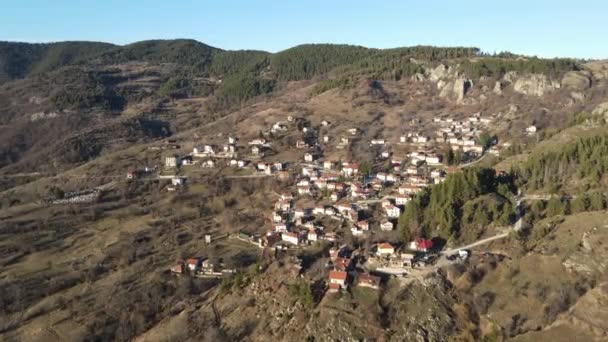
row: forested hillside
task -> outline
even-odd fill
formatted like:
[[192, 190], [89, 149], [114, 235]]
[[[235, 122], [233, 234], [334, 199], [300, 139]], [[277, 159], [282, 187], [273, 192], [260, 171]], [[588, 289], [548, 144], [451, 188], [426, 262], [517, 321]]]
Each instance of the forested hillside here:
[[22, 78], [32, 75], [47, 72], [63, 66], [72, 64], [78, 61], [86, 60], [104, 51], [112, 48], [116, 45], [106, 43], [94, 42], [66, 42], [39, 44], [8, 42], [0, 42], [0, 84], [10, 80]]
[[525, 164], [516, 170], [520, 181], [528, 190], [543, 190], [554, 193], [567, 188], [571, 190], [587, 190], [591, 188], [598, 188], [604, 185], [604, 176], [608, 168], [608, 136], [603, 135], [579, 139], [576, 143], [565, 145], [560, 151], [538, 152], [530, 156]]
[[399, 222], [404, 241], [409, 241], [414, 236], [440, 236], [445, 239], [457, 239], [462, 237], [468, 240], [476, 239], [490, 222], [496, 222], [505, 225], [509, 223], [513, 215], [513, 207], [509, 201], [510, 197], [515, 193], [512, 175], [497, 175], [493, 169], [483, 168], [470, 168], [449, 176], [444, 182], [430, 187], [424, 191], [416, 195], [414, 199], [407, 204]]

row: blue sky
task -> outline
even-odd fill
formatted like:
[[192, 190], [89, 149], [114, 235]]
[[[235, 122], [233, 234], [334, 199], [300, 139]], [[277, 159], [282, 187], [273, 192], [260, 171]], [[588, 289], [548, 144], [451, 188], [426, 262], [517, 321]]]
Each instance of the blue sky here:
[[608, 0], [582, 0], [576, 1], [550, 0], [458, 0], [393, 1], [387, 0], [199, 0], [147, 0], [0, 0], [0, 40], [39, 42], [71, 40], [92, 40], [123, 44], [146, 39], [192, 38], [214, 46], [226, 49], [255, 49], [277, 51], [304, 43], [342, 43], [384, 48], [423, 44], [445, 46], [477, 46], [488, 52], [508, 50], [513, 52], [548, 57], [556, 56], [594, 58], [608, 58]]

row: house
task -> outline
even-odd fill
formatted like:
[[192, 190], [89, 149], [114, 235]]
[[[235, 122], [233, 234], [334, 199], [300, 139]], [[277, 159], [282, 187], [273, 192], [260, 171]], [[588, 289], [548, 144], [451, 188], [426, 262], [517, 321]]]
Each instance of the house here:
[[336, 292], [340, 290], [341, 289], [346, 289], [347, 287], [347, 278], [348, 274], [346, 272], [340, 271], [330, 271], [328, 276], [329, 280], [329, 291], [332, 292]]
[[193, 165], [194, 163], [193, 158], [190, 156], [186, 156], [182, 158], [181, 159], [181, 163], [184, 165]]
[[424, 144], [422, 143], [427, 143], [429, 141], [429, 137], [425, 136], [416, 136], [411, 140], [415, 143]]
[[385, 140], [383, 139], [372, 139], [370, 144], [373, 145], [383, 145], [385, 144]]
[[348, 145], [350, 141], [350, 139], [346, 137], [341, 137], [340, 142], [343, 145]]
[[333, 192], [332, 192], [330, 196], [330, 198], [333, 202], [337, 202], [340, 198], [338, 194], [339, 193]]
[[334, 267], [335, 270], [342, 271], [347, 271], [351, 270], [354, 265], [353, 264], [352, 259], [348, 258], [345, 258], [337, 256], [333, 261]]
[[173, 187], [174, 186], [180, 186], [184, 184], [185, 182], [185, 178], [181, 177], [174, 177], [171, 179]]
[[287, 232], [287, 227], [286, 223], [282, 222], [279, 222], [274, 225], [274, 231], [277, 232], [281, 233], [283, 232]]
[[299, 196], [300, 195], [311, 195], [310, 186], [298, 186], [297, 188]]
[[537, 127], [532, 125], [533, 126], [530, 126], [526, 128], [526, 132], [528, 135], [532, 135], [536, 133], [537, 131]]
[[309, 147], [307, 143], [304, 141], [300, 140], [296, 142], [296, 148], [299, 149], [304, 149]]
[[425, 162], [426, 160], [427, 164], [434, 165], [440, 164], [442, 161], [442, 156], [437, 154], [433, 154], [435, 155], [430, 155], [426, 157]]
[[385, 207], [385, 211], [388, 217], [393, 218], [397, 218], [399, 217], [401, 213], [401, 209], [399, 207], [392, 205]]
[[343, 163], [342, 173], [347, 177], [352, 177], [359, 173], [358, 164], [354, 163], [345, 163], [344, 165]]
[[283, 218], [280, 213], [274, 212], [273, 211], [272, 221], [276, 223], [282, 222], [283, 220]]
[[420, 238], [418, 238], [411, 242], [410, 243], [410, 249], [411, 249], [422, 252], [427, 252], [431, 250], [433, 246], [433, 242], [431, 240]]
[[132, 179], [136, 178], [137, 174], [137, 172], [135, 171], [128, 171], [126, 177], [128, 179]]
[[273, 165], [274, 169], [278, 171], [282, 171], [283, 169], [283, 163], [279, 162], [275, 162]]
[[354, 226], [350, 228], [351, 232], [353, 236], [363, 236], [364, 234], [364, 232], [360, 227]]
[[300, 236], [298, 233], [294, 232], [283, 232], [281, 235], [282, 242], [283, 241], [296, 245], [298, 245], [300, 242]]
[[395, 204], [398, 206], [402, 206], [407, 204], [411, 199], [411, 198], [409, 195], [405, 194], [399, 194], [394, 196]]
[[176, 167], [179, 165], [179, 157], [175, 155], [171, 156], [167, 156], [165, 159], [165, 167], [169, 168]]
[[251, 153], [254, 155], [259, 155], [261, 151], [260, 147], [259, 147], [256, 145], [254, 145], [251, 149]]
[[231, 145], [237, 144], [236, 143], [238, 139], [234, 137], [229, 136], [228, 139], [228, 143]]
[[193, 150], [192, 155], [196, 157], [203, 157], [214, 154], [215, 152], [212, 146], [208, 145], [198, 145], [193, 148]]
[[329, 136], [325, 135], [323, 137], [323, 141], [324, 143], [328, 143], [329, 141]]
[[330, 122], [326, 120], [324, 120], [321, 122], [322, 126], [326, 126], [330, 125]]
[[229, 154], [234, 154], [236, 150], [234, 145], [224, 145], [223, 148], [223, 152]]
[[331, 170], [333, 168], [334, 162], [332, 161], [327, 160], [323, 162], [323, 168], [329, 170]]
[[266, 140], [262, 138], [252, 139], [248, 144], [251, 145], [262, 145], [266, 144]]
[[201, 167], [204, 168], [211, 168], [215, 167], [215, 164], [213, 160], [209, 159], [201, 163]]
[[197, 271], [199, 269], [200, 263], [200, 259], [196, 258], [190, 258], [186, 260], [186, 264], [190, 271], [193, 272]]
[[362, 221], [358, 221], [356, 224], [358, 227], [365, 231], [369, 230], [369, 221], [365, 220], [360, 220]]
[[310, 229], [308, 232], [308, 240], [313, 242], [318, 240], [318, 234], [316, 230], [314, 229]]
[[358, 129], [356, 128], [350, 128], [349, 130], [348, 128], [348, 133], [352, 135], [356, 135], [358, 131]]
[[183, 261], [178, 261], [175, 265], [170, 268], [171, 272], [174, 273], [180, 274], [184, 273], [184, 266]]
[[390, 221], [386, 219], [384, 219], [381, 223], [380, 227], [382, 231], [392, 231], [394, 228], [394, 224]]
[[392, 256], [395, 252], [395, 248], [389, 243], [384, 242], [386, 243], [381, 243], [377, 245], [376, 254], [379, 256]]
[[242, 168], [244, 168], [246, 166], [247, 162], [243, 160], [238, 160], [237, 163], [237, 167]]
[[326, 207], [324, 211], [324, 214], [330, 216], [336, 215], [337, 213], [336, 209], [335, 209], [332, 207]]
[[367, 273], [363, 273], [359, 274], [358, 279], [357, 286], [364, 287], [372, 288], [373, 289], [379, 289], [380, 285], [381, 278], [376, 276], [373, 276]]
[[311, 162], [315, 159], [314, 158], [313, 154], [309, 153], [306, 153], [304, 156], [304, 160], [307, 162]]
[[406, 143], [407, 141], [407, 137], [405, 136], [400, 136], [400, 143]]

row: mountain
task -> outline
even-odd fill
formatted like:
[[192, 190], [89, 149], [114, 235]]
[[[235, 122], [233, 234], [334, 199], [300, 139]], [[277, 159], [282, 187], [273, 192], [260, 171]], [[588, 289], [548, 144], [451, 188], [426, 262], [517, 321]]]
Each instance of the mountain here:
[[[601, 304], [606, 298], [606, 230], [608, 202], [607, 151], [608, 85], [607, 62], [482, 53], [478, 48], [420, 46], [383, 49], [327, 44], [305, 44], [275, 53], [256, 50], [223, 50], [190, 39], [144, 41], [122, 46], [101, 43], [71, 42], [46, 44], [0, 43], [0, 122], [0, 289], [0, 340], [29, 341], [133, 340], [286, 341], [365, 340], [602, 341], [608, 333]], [[287, 234], [279, 249], [263, 245], [284, 237], [274, 234], [276, 215], [305, 242], [293, 248]], [[333, 293], [328, 277], [339, 283], [345, 267], [349, 286]], [[388, 243], [405, 254], [382, 255], [377, 247]], [[411, 241], [432, 244], [434, 251], [412, 251]], [[386, 273], [411, 261], [404, 278]], [[215, 272], [174, 272], [187, 264]], [[365, 178], [348, 176], [355, 163]], [[166, 163], [183, 159], [179, 168]], [[461, 248], [471, 253], [457, 257]]]

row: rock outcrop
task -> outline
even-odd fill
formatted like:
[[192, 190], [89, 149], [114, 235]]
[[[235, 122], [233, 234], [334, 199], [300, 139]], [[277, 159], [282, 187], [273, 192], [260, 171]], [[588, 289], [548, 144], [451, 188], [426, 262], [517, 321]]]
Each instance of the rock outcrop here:
[[571, 71], [566, 73], [563, 77], [561, 82], [561, 86], [563, 87], [580, 91], [583, 91], [591, 87], [591, 73], [588, 71]]
[[516, 92], [527, 95], [540, 97], [546, 93], [554, 90], [560, 88], [559, 82], [554, 82], [548, 79], [546, 75], [538, 74], [530, 74], [528, 75], [523, 75], [516, 78], [513, 88]]
[[599, 104], [592, 112], [593, 115], [602, 116], [608, 117], [608, 102], [604, 102], [604, 103]]
[[438, 89], [440, 92], [439, 96], [447, 99], [455, 101], [458, 103], [462, 103], [466, 94], [471, 88], [473, 85], [473, 81], [469, 79], [465, 79], [464, 77], [459, 77], [452, 81], [447, 81], [440, 80], [437, 84]]

